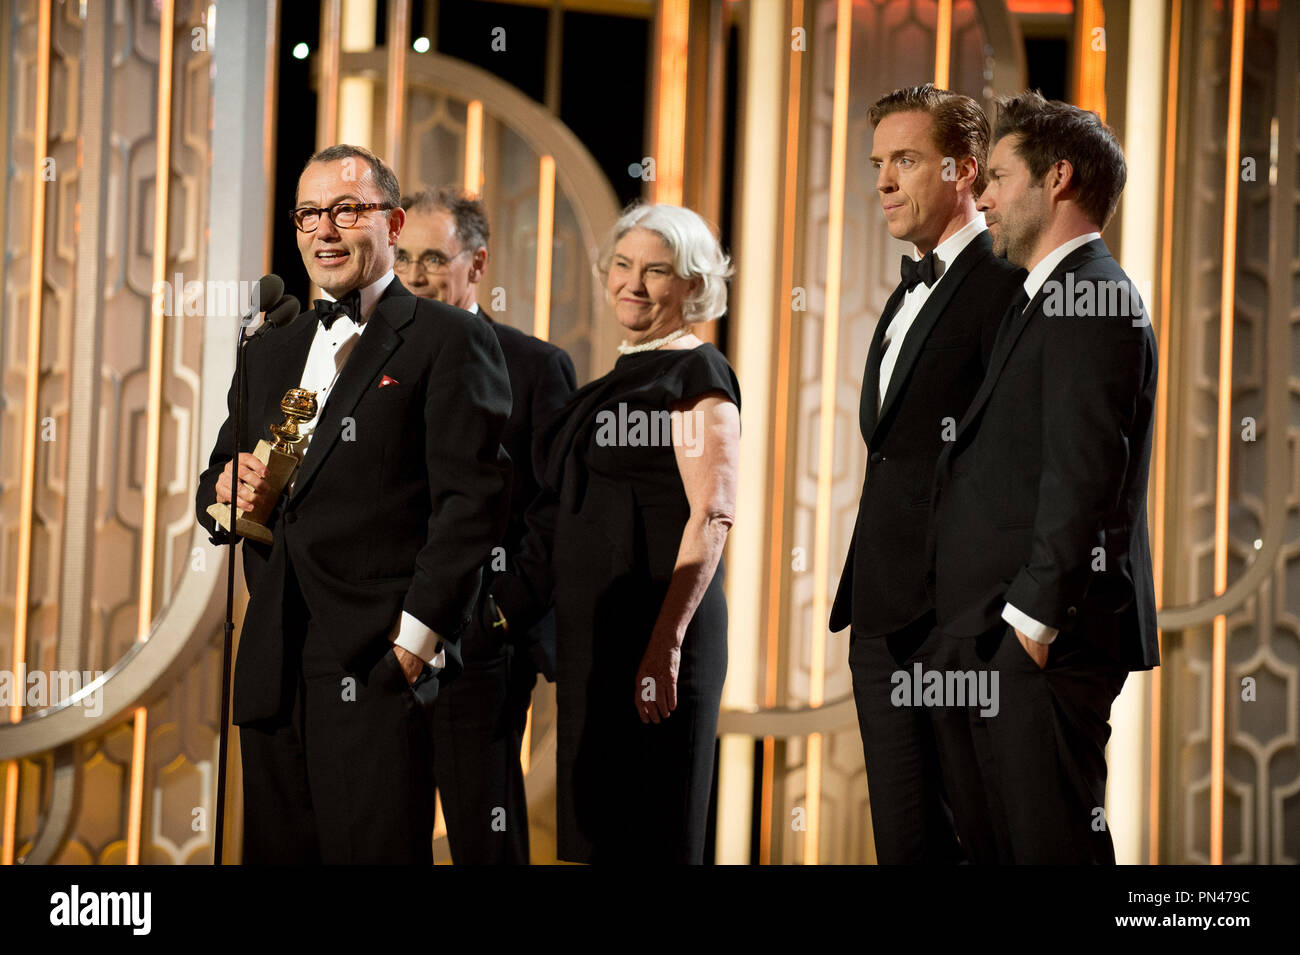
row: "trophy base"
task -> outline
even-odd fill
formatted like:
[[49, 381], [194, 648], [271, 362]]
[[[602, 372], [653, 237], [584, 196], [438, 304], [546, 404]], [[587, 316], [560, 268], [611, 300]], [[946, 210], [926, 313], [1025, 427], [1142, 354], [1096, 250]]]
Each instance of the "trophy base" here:
[[[266, 524], [283, 490], [287, 485], [300, 460], [295, 454], [277, 449], [263, 439], [253, 452], [255, 457], [267, 466], [266, 482], [271, 493], [263, 498], [252, 511], [238, 511], [234, 533], [238, 536], [244, 537], [267, 544], [273, 544], [273, 536]], [[225, 503], [215, 503], [207, 508], [207, 512], [224, 529], [231, 532], [230, 517], [230, 505]]]
[[[270, 545], [274, 539], [271, 531], [264, 525], [240, 516], [236, 520], [234, 532], [237, 536], [244, 537]], [[230, 508], [228, 504], [216, 503], [207, 507], [207, 513], [222, 527], [229, 532], [231, 530], [230, 523]]]

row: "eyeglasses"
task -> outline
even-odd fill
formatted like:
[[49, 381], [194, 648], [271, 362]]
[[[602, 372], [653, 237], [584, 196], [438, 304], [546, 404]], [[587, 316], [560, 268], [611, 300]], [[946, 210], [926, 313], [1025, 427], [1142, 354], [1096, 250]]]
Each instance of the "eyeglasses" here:
[[463, 249], [450, 258], [438, 252], [431, 251], [427, 252], [418, 259], [414, 260], [403, 251], [398, 251], [395, 258], [394, 267], [396, 271], [405, 272], [411, 269], [417, 263], [425, 273], [438, 274], [446, 270], [452, 262], [471, 250]]
[[340, 203], [328, 208], [310, 207], [302, 207], [291, 210], [290, 215], [297, 229], [304, 233], [314, 232], [318, 227], [321, 214], [328, 215], [334, 226], [338, 228], [350, 228], [355, 226], [361, 214], [375, 210], [390, 210], [395, 207], [390, 203]]

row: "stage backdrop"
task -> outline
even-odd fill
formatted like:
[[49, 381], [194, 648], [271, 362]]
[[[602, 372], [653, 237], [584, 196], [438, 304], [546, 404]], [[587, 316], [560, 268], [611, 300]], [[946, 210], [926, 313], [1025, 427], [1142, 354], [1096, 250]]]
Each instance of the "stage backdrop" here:
[[[611, 176], [557, 117], [564, 48], [554, 38], [570, 8], [645, 19], [650, 40], [644, 151], [659, 170], [640, 187], [646, 199], [688, 203], [713, 220], [738, 260], [729, 316], [712, 332], [737, 368], [745, 398], [741, 508], [727, 555], [732, 654], [721, 732], [716, 846], [721, 862], [872, 862], [870, 817], [842, 635], [827, 634], [824, 621], [851, 531], [865, 460], [855, 421], [867, 345], [904, 248], [887, 237], [874, 192], [866, 107], [889, 88], [934, 80], [985, 101], [1025, 85], [1024, 33], [1065, 32], [1069, 99], [1105, 114], [1127, 150], [1130, 185], [1105, 240], [1143, 289], [1160, 344], [1161, 390], [1150, 502], [1165, 663], [1156, 673], [1131, 677], [1114, 719], [1109, 814], [1123, 861], [1292, 863], [1300, 858], [1300, 336], [1300, 76], [1300, 5], [1269, 0], [1063, 0], [587, 0], [553, 4], [544, 35], [548, 81], [544, 102], [451, 55], [410, 48], [410, 0], [323, 0], [311, 58], [319, 144], [348, 138], [390, 157], [408, 189], [456, 180], [487, 195], [494, 236], [486, 306], [509, 323], [565, 346], [585, 381], [611, 366], [617, 337], [589, 265], [618, 208]], [[276, 88], [280, 28], [290, 10], [272, 0], [14, 1], [0, 13], [3, 143], [0, 353], [0, 677], [8, 720], [0, 724], [0, 863], [207, 863], [213, 842], [224, 558], [193, 526], [193, 486], [223, 416], [238, 312], [271, 255], [276, 115], [297, 107], [294, 90]], [[553, 696], [536, 694], [527, 753], [535, 861], [553, 858]], [[238, 773], [231, 774], [227, 846], [238, 848]]]

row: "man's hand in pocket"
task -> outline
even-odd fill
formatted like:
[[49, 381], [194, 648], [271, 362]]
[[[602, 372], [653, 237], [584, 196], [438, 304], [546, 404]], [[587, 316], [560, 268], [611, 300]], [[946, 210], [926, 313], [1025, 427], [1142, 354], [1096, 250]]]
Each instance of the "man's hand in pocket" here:
[[1050, 645], [1037, 642], [1031, 639], [1016, 628], [1015, 633], [1020, 643], [1027, 653], [1034, 661], [1040, 669], [1045, 668], [1050, 650]]
[[408, 684], [413, 684], [422, 671], [425, 664], [420, 658], [402, 647], [394, 645], [393, 650], [397, 658]]

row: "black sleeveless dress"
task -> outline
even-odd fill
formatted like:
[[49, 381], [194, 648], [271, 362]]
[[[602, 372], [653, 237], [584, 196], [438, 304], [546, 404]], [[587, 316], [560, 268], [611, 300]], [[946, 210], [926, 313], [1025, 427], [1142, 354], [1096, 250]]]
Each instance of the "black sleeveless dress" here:
[[[636, 675], [671, 579], [689, 508], [665, 420], [671, 404], [710, 392], [720, 392], [740, 407], [739, 383], [725, 358], [710, 344], [687, 350], [657, 350], [622, 356], [610, 373], [580, 389], [535, 440], [535, 458], [546, 463], [543, 480], [558, 497], [551, 551], [557, 630], [557, 804], [559, 857], [576, 862], [627, 861], [702, 863], [712, 780], [717, 722], [727, 662], [727, 618], [721, 561], [687, 629], [682, 646], [676, 710], [659, 724], [642, 724], [635, 707]], [[687, 446], [702, 439], [699, 427], [682, 435]]]

